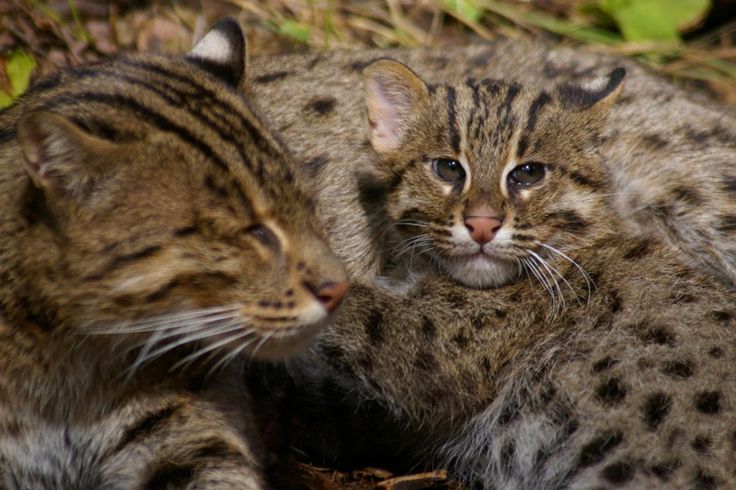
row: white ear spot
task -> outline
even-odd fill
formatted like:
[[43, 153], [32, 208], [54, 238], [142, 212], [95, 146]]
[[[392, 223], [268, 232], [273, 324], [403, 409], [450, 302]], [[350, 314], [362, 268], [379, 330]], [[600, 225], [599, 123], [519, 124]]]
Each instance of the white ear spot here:
[[190, 56], [211, 61], [217, 63], [227, 64], [234, 56], [230, 42], [220, 31], [212, 30], [198, 42], [190, 52]]

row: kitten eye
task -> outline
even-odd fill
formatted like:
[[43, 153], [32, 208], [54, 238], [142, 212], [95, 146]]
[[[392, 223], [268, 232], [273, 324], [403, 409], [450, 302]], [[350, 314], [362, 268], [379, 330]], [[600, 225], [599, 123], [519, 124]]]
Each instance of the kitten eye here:
[[266, 247], [271, 249], [276, 252], [279, 252], [280, 248], [280, 244], [276, 235], [267, 227], [263, 225], [253, 225], [245, 229], [245, 232], [250, 235]]
[[519, 187], [527, 187], [539, 183], [546, 174], [546, 168], [544, 164], [534, 162], [530, 162], [516, 167], [508, 175], [508, 180], [509, 184]]
[[439, 158], [432, 160], [432, 167], [435, 174], [441, 179], [449, 183], [457, 183], [462, 182], [465, 178], [465, 171], [459, 161], [451, 159]]

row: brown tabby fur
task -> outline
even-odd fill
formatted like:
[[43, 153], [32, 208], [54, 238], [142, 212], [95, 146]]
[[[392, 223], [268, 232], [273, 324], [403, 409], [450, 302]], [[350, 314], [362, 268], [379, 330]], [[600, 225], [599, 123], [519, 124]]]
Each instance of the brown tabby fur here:
[[[410, 209], [439, 230], [476, 193], [505, 213], [505, 224], [518, 234], [516, 251], [528, 248], [543, 256], [549, 266], [537, 275], [530, 270], [504, 285], [490, 290], [467, 289], [445, 278], [425, 278], [406, 296], [368, 285], [355, 288], [338, 318], [320, 337], [313, 359], [293, 365], [302, 407], [325, 407], [312, 417], [322, 440], [325, 425], [337, 427], [336, 448], [362, 459], [354, 440], [378, 442], [387, 455], [410, 457], [422, 464], [449, 464], [457, 476], [481, 488], [733, 488], [736, 484], [735, 404], [736, 320], [733, 291], [700, 270], [703, 265], [725, 282], [733, 280], [726, 223], [731, 204], [727, 188], [734, 122], [728, 113], [697, 102], [633, 65], [617, 104], [607, 110], [612, 96], [561, 82], [529, 83], [466, 77], [426, 87], [427, 101], [413, 107], [400, 148], [376, 155], [369, 146], [361, 103], [344, 95], [357, 84], [347, 70], [363, 68], [371, 53], [269, 60], [254, 92], [271, 117], [292, 139], [309, 169], [326, 179], [319, 201], [335, 248], [349, 260], [352, 273], [366, 278], [382, 271], [375, 252], [381, 250], [370, 225], [374, 215], [364, 212], [360, 197], [379, 197], [384, 205], [377, 210]], [[433, 58], [470, 75], [493, 65], [487, 60], [516, 50], [509, 44], [499, 54], [485, 47], [452, 53], [398, 52], [400, 58], [426, 61], [412, 66], [428, 71]], [[554, 66], [598, 64], [610, 71], [611, 59], [560, 50], [541, 55], [531, 50], [529, 57], [511, 56], [493, 68], [536, 62], [555, 80]], [[468, 161], [470, 186], [447, 195], [434, 191], [429, 161], [440, 156]], [[512, 158], [549, 164], [544, 182], [524, 195], [506, 192], [502, 171]], [[281, 79], [295, 102], [291, 112], [268, 108]], [[379, 173], [381, 185], [365, 188], [355, 169]], [[306, 451], [331, 449], [328, 442], [305, 440]], [[632, 217], [657, 224], [643, 235]], [[550, 100], [538, 108], [543, 90]], [[628, 208], [627, 199], [646, 200]], [[552, 244], [563, 256], [539, 244]], [[702, 166], [707, 155], [714, 166]]]
[[627, 69], [627, 82], [602, 131], [601, 149], [611, 170], [613, 203], [629, 229], [673, 243], [691, 264], [705, 268], [731, 285], [736, 279], [736, 253], [732, 239], [736, 210], [733, 163], [736, 159], [736, 118], [732, 110], [684, 91], [632, 61], [583, 50], [532, 44], [518, 40], [499, 40], [491, 43], [438, 49], [337, 51], [254, 59], [253, 92], [269, 120], [284, 135], [308, 175], [316, 177], [319, 212], [327, 226], [332, 247], [356, 277], [372, 278], [385, 272], [381, 263], [391, 246], [382, 241], [385, 223], [372, 219], [375, 209], [369, 205], [372, 190], [355, 175], [374, 171], [375, 155], [367, 139], [365, 108], [361, 93], [363, 67], [377, 58], [389, 57], [406, 63], [430, 84], [461, 77], [513, 79], [532, 87], [592, 80], [621, 65]]
[[240, 352], [266, 359], [281, 359], [301, 350], [328, 314], [315, 293], [325, 281], [343, 281], [343, 268], [324, 245], [312, 216], [313, 204], [293, 181], [291, 156], [237, 91], [243, 74], [244, 36], [234, 21], [224, 20], [185, 58], [139, 55], [70, 70], [41, 81], [12, 108], [0, 113], [0, 442], [0, 487], [14, 489], [82, 488], [149, 489], [180, 488], [261, 488], [259, 445], [240, 383], [240, 363], [228, 362]]

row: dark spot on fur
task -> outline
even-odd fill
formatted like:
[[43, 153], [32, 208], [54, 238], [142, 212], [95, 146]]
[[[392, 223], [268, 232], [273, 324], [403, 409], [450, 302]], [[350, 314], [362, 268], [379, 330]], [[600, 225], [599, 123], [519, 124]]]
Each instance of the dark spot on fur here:
[[679, 460], [672, 460], [656, 464], [651, 467], [651, 472], [663, 481], [667, 481], [675, 470], [679, 468], [681, 464]]
[[486, 325], [485, 318], [482, 314], [477, 314], [472, 320], [473, 327], [477, 330], [482, 330], [484, 329]]
[[698, 469], [698, 470], [693, 480], [693, 486], [694, 490], [715, 490], [717, 487], [717, 482], [715, 477], [706, 473], [702, 469]]
[[672, 404], [672, 399], [670, 396], [660, 392], [649, 396], [644, 405], [643, 410], [644, 419], [647, 427], [650, 430], [655, 430], [664, 420], [670, 411]]
[[483, 369], [486, 373], [491, 373], [495, 372], [494, 366], [492, 362], [489, 357], [483, 357], [481, 362]]
[[371, 310], [364, 323], [364, 328], [369, 340], [372, 345], [379, 345], [385, 341], [383, 319], [383, 314], [378, 310]]
[[619, 461], [604, 467], [601, 474], [605, 480], [611, 483], [620, 485], [629, 481], [633, 478], [634, 470], [633, 466], [627, 462]]
[[565, 210], [561, 211], [557, 211], [549, 213], [542, 220], [546, 222], [548, 221], [554, 223], [557, 228], [566, 231], [573, 233], [581, 233], [588, 227], [588, 223], [576, 212], [573, 210]]
[[320, 350], [323, 358], [332, 366], [339, 369], [343, 363], [345, 358], [345, 353], [343, 347], [337, 343], [333, 342], [325, 342], [320, 345]]
[[705, 454], [709, 452], [712, 442], [711, 438], [707, 436], [703, 435], [698, 435], [700, 436], [696, 436], [692, 443], [692, 446], [695, 451], [702, 454]]
[[422, 322], [421, 331], [424, 337], [428, 340], [432, 340], [436, 337], [437, 329], [435, 325], [431, 319], [426, 316], [422, 316]]
[[619, 361], [609, 356], [607, 356], [596, 362], [592, 365], [592, 369], [594, 373], [599, 373], [603, 371], [608, 370], [615, 366]]
[[731, 313], [727, 311], [718, 310], [710, 312], [710, 317], [714, 320], [725, 324], [730, 323], [733, 317]]
[[651, 252], [650, 243], [647, 241], [639, 241], [624, 254], [623, 258], [626, 260], [639, 259], [647, 255]]
[[515, 455], [516, 447], [513, 439], [508, 439], [504, 444], [501, 449], [500, 456], [500, 461], [503, 472], [510, 472], [513, 466], [513, 460]]
[[337, 103], [336, 99], [333, 97], [326, 97], [324, 98], [317, 98], [309, 102], [304, 108], [306, 112], [313, 112], [319, 115], [323, 116], [331, 112], [333, 112]]
[[611, 291], [610, 295], [611, 299], [610, 309], [611, 313], [618, 313], [622, 308], [622, 301], [620, 296], [617, 291]]
[[500, 319], [506, 318], [507, 316], [507, 312], [504, 310], [499, 309], [495, 309], [494, 312], [495, 316]]
[[672, 193], [675, 199], [679, 201], [688, 205], [695, 206], [702, 204], [703, 200], [701, 196], [698, 191], [691, 187], [681, 185], [672, 189]]
[[[639, 335], [642, 341], [652, 344], [674, 346], [675, 342], [674, 335], [663, 327], [655, 326], [653, 327], [645, 328], [639, 331]], [[637, 326], [641, 328], [641, 325]]]
[[695, 406], [697, 410], [704, 414], [713, 415], [719, 413], [721, 409], [721, 394], [716, 391], [706, 391], [698, 393], [695, 397]]
[[181, 465], [169, 460], [155, 469], [142, 488], [145, 490], [155, 490], [179, 488], [183, 488], [187, 487], [194, 477], [196, 472], [194, 466], [190, 465]]
[[197, 227], [195, 226], [188, 226], [180, 228], [174, 230], [173, 232], [174, 236], [178, 237], [182, 237], [191, 235], [196, 233], [197, 231]]
[[307, 161], [304, 165], [304, 167], [309, 174], [313, 177], [317, 176], [322, 168], [329, 160], [328, 155], [323, 153]]
[[595, 438], [584, 446], [581, 451], [578, 460], [577, 467], [587, 467], [598, 463], [602, 461], [606, 454], [610, 452], [618, 446], [623, 440], [623, 436], [621, 432], [609, 432]]
[[732, 193], [736, 193], [736, 176], [727, 175], [723, 177], [723, 185], [722, 187], [725, 192]]
[[254, 80], [257, 83], [268, 83], [280, 80], [285, 78], [290, 75], [291, 75], [291, 71], [278, 71], [268, 74], [266, 74], [255, 77]]
[[465, 349], [468, 345], [469, 344], [469, 340], [465, 333], [461, 331], [460, 331], [452, 337], [452, 341], [461, 349]]
[[419, 351], [415, 359], [414, 365], [416, 369], [429, 373], [437, 370], [438, 366], [437, 360], [431, 352]]
[[736, 215], [730, 214], [726, 215], [719, 215], [718, 218], [719, 221], [714, 224], [715, 228], [719, 231], [723, 233], [727, 233], [731, 232], [736, 231]]
[[662, 371], [666, 374], [676, 379], [686, 379], [692, 376], [694, 369], [692, 363], [688, 361], [678, 360], [672, 361], [665, 361], [663, 365]]
[[660, 135], [655, 133], [650, 134], [646, 134], [641, 137], [643, 143], [644, 143], [652, 149], [655, 150], [660, 150], [667, 146], [670, 143]]
[[722, 357], [724, 353], [723, 349], [719, 347], [715, 346], [708, 351], [708, 353], [711, 357], [718, 358]]
[[465, 295], [461, 292], [456, 290], [452, 290], [447, 294], [446, 299], [450, 304], [451, 308], [459, 310], [463, 309], [466, 305], [467, 301]]
[[613, 405], [619, 403], [625, 398], [627, 391], [625, 387], [618, 378], [612, 378], [598, 386], [595, 393], [596, 398], [601, 402], [607, 405]]
[[487, 67], [493, 55], [493, 50], [488, 49], [470, 58], [470, 63], [475, 66], [482, 67]]
[[520, 416], [520, 408], [517, 402], [511, 401], [505, 404], [499, 416], [498, 421], [499, 425], [504, 426], [508, 425], [515, 420]]

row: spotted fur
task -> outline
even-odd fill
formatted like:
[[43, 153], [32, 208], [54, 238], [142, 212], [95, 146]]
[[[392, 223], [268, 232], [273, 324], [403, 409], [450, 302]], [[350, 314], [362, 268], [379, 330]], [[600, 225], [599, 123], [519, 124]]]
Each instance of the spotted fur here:
[[[377, 451], [395, 464], [447, 465], [473, 488], [732, 488], [736, 482], [730, 463], [736, 458], [733, 374], [733, 291], [716, 278], [690, 263], [668, 237], [638, 233], [616, 208], [619, 173], [607, 146], [619, 105], [613, 105], [622, 72], [609, 69], [596, 83], [553, 81], [545, 84], [467, 77], [432, 85], [404, 79], [387, 92], [410, 101], [411, 116], [396, 126], [402, 134], [398, 146], [367, 144], [377, 149], [371, 165], [378, 175], [369, 196], [382, 198], [380, 211], [396, 222], [404, 212], [419, 213], [437, 229], [432, 236], [440, 250], [443, 224], [457, 217], [472, 198], [503, 212], [504, 226], [531, 239], [509, 238], [515, 249], [534, 251], [546, 265], [509, 272], [493, 289], [470, 289], [459, 284], [464, 277], [425, 277], [406, 295], [369, 285], [356, 287], [335, 322], [321, 334], [311, 359], [296, 362], [291, 372], [310, 406], [328, 407], [310, 420], [319, 427], [340, 426], [332, 442], [353, 461], [374, 462]], [[468, 184], [445, 190], [428, 167], [430, 159], [439, 156], [457, 159], [467, 165]], [[506, 189], [508, 169], [534, 160], [548, 169], [539, 185], [515, 194]], [[305, 436], [299, 446], [314, 457], [340, 457]], [[368, 78], [378, 69], [389, 79], [401, 68], [380, 68], [364, 66]], [[702, 194], [685, 187], [677, 193], [693, 204]], [[369, 446], [364, 454], [346, 434], [350, 431]], [[362, 131], [370, 137], [373, 119]], [[692, 112], [702, 115], [709, 110], [707, 105]], [[349, 242], [355, 234], [333, 238]]]
[[0, 487], [11, 489], [83, 488], [148, 489], [179, 488], [263, 488], [259, 443], [240, 381], [238, 354], [279, 360], [301, 351], [328, 315], [323, 289], [326, 283], [344, 284], [343, 268], [326, 247], [313, 217], [313, 204], [294, 180], [290, 154], [238, 91], [244, 77], [244, 37], [235, 20], [223, 20], [185, 57], [138, 55], [71, 69], [41, 81], [12, 108], [0, 113], [0, 443]]

